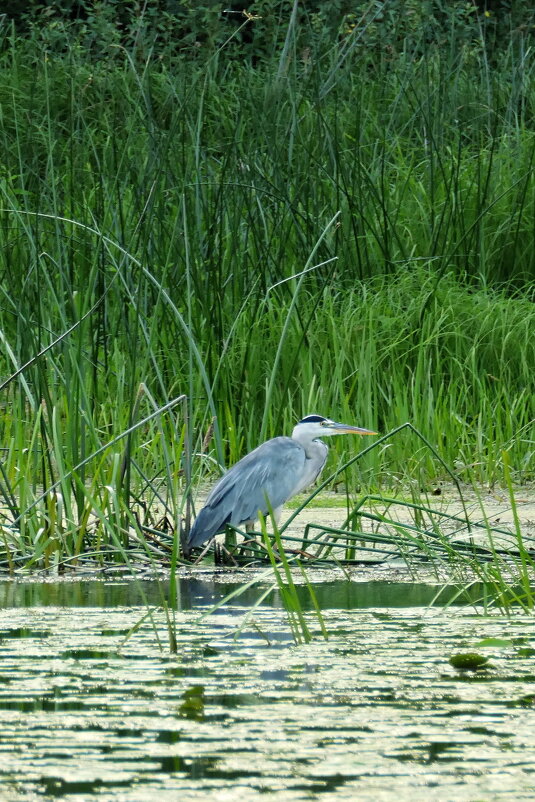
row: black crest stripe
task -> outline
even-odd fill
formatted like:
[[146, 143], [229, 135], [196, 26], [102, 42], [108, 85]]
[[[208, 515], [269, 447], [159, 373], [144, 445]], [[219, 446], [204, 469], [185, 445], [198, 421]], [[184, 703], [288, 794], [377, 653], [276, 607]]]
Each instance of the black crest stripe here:
[[312, 414], [307, 416], [302, 419], [299, 423], [320, 423], [327, 420], [326, 418], [321, 416]]

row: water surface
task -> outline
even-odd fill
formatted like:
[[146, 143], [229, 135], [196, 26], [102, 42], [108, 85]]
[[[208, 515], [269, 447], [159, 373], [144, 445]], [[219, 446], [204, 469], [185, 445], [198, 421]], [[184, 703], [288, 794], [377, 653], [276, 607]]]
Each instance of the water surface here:
[[[247, 611], [245, 599], [199, 622], [199, 614], [230, 589], [230, 581], [201, 576], [180, 583], [180, 609], [174, 613], [179, 654], [170, 655], [165, 620], [158, 610], [124, 643], [125, 635], [146, 613], [143, 599], [157, 605], [161, 594], [155, 582], [0, 583], [0, 799], [5, 800], [63, 799], [68, 800], [305, 800], [429, 800], [531, 800], [535, 798], [535, 641], [532, 618], [519, 614], [510, 619], [480, 615], [468, 607], [427, 608], [437, 588], [400, 583], [327, 581], [318, 585], [330, 637], [305, 646], [295, 646], [276, 596], [257, 610], [238, 639], [232, 637]], [[452, 654], [475, 650], [490, 657], [485, 670], [459, 672], [447, 662]], [[477, 646], [484, 639], [496, 639], [487, 646]]]

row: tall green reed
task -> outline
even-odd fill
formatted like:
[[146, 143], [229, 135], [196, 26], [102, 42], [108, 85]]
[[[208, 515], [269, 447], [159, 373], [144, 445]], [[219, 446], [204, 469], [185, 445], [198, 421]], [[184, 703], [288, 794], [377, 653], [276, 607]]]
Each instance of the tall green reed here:
[[[520, 78], [534, 70], [529, 52], [519, 64], [514, 47], [501, 54], [501, 70], [491, 71], [482, 52], [449, 49], [401, 54], [371, 77], [368, 58], [354, 47], [333, 81], [337, 52], [305, 64], [294, 60], [283, 76], [267, 64], [257, 69], [230, 61], [222, 50], [205, 67], [149, 60], [140, 67], [132, 56], [96, 63], [75, 48], [59, 56], [15, 41], [0, 55], [2, 119], [0, 359], [3, 376], [17, 375], [4, 387], [0, 420], [4, 445], [3, 496], [9, 511], [4, 523], [17, 519], [26, 545], [35, 544], [40, 554], [78, 554], [85, 546], [95, 492], [128, 540], [132, 508], [147, 493], [178, 530], [192, 481], [236, 459], [266, 436], [290, 430], [295, 420], [314, 409], [386, 431], [410, 419], [460, 475], [491, 483], [503, 481], [503, 450], [510, 455], [514, 481], [533, 477], [532, 306], [526, 286], [533, 276], [533, 189], [529, 181], [535, 144], [527, 122], [533, 101], [532, 84]], [[395, 443], [381, 457], [375, 452], [354, 474], [364, 486], [435, 476], [438, 470], [426, 453]], [[144, 416], [184, 394], [189, 398], [184, 420], [155, 419], [144, 435], [100, 461], [85, 460]], [[38, 516], [17, 518], [48, 488], [58, 485], [61, 501], [48, 496]], [[97, 528], [99, 543], [114, 551], [103, 515]], [[57, 539], [58, 505], [69, 526]], [[152, 530], [159, 517], [146, 512], [141, 522]], [[344, 459], [346, 446], [336, 444], [336, 459]]]

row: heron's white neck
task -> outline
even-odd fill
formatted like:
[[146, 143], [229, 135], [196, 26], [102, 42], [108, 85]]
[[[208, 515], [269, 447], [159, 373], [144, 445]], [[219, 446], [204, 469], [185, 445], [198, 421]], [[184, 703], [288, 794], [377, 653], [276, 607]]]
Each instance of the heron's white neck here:
[[312, 434], [311, 432], [303, 431], [301, 427], [296, 426], [292, 433], [292, 439], [298, 442], [304, 450], [308, 459], [318, 458], [320, 455], [325, 461], [328, 451], [328, 447], [323, 441], [319, 439], [317, 434]]
[[315, 439], [313, 433], [294, 429], [292, 437], [304, 450], [306, 457], [305, 465], [303, 467], [303, 472], [296, 486], [293, 491], [292, 495], [299, 493], [312, 484], [321, 472], [327, 459], [328, 451], [327, 445], [319, 439]]

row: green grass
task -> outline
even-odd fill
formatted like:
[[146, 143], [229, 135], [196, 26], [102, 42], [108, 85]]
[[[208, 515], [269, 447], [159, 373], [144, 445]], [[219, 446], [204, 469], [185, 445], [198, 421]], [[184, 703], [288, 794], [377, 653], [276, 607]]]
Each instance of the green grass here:
[[[296, 419], [313, 410], [385, 433], [410, 420], [462, 481], [502, 484], [505, 464], [512, 483], [534, 480], [534, 421], [535, 313], [533, 304], [535, 195], [532, 174], [535, 140], [530, 122], [534, 109], [533, 52], [504, 47], [493, 69], [479, 48], [399, 52], [393, 62], [380, 59], [371, 72], [369, 56], [357, 49], [334, 73], [338, 45], [326, 40], [324, 57], [307, 64], [294, 60], [282, 81], [277, 56], [255, 69], [217, 52], [206, 65], [150, 59], [141, 65], [129, 56], [94, 62], [76, 47], [57, 55], [14, 37], [0, 53], [0, 232], [0, 371], [1, 492], [3, 511], [2, 567], [63, 567], [87, 559], [144, 562], [170, 557], [166, 533], [179, 532], [181, 519], [191, 515], [191, 485], [208, 480], [267, 436], [290, 431]], [[362, 488], [395, 487], [442, 478], [444, 467], [407, 431], [348, 469], [349, 482]], [[350, 458], [356, 443], [340, 439], [333, 447], [332, 466]]]

